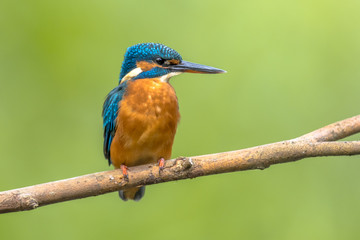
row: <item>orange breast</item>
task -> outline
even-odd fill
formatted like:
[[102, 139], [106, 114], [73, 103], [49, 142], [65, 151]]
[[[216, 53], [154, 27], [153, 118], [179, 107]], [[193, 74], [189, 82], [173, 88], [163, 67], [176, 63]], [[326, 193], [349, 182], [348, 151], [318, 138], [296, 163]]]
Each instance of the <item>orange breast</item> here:
[[113, 141], [111, 145], [110, 154], [113, 165], [118, 169], [122, 163], [128, 166], [133, 166], [148, 163], [156, 162], [161, 158], [169, 159], [171, 156], [171, 150], [177, 126], [180, 116], [178, 109], [178, 101], [174, 90], [169, 83], [162, 82], [157, 79], [140, 79], [128, 82], [126, 92], [120, 104], [117, 120], [117, 129]]

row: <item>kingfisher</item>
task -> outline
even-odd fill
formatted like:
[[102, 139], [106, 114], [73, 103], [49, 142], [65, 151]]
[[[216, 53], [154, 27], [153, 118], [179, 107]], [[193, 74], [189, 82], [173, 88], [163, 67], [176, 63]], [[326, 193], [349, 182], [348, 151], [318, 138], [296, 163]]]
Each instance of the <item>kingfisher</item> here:
[[[128, 179], [128, 167], [157, 162], [159, 166], [159, 173], [163, 169], [165, 160], [170, 160], [173, 142], [180, 116], [177, 97], [174, 89], [169, 82], [171, 77], [184, 73], [201, 73], [214, 74], [227, 72], [221, 69], [184, 61], [179, 53], [163, 44], [155, 43], [140, 43], [128, 48], [125, 54], [121, 69], [118, 85], [108, 94], [104, 103], [102, 112], [104, 135], [103, 151], [108, 163], [117, 169], [121, 169], [124, 177]], [[143, 197], [145, 192], [145, 186], [142, 186], [119, 191], [120, 198], [125, 201], [129, 199], [137, 201]]]

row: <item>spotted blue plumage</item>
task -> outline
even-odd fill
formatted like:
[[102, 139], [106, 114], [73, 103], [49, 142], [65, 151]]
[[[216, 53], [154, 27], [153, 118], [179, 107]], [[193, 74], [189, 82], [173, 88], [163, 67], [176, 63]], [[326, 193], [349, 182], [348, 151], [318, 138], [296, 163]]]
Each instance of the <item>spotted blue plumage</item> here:
[[[103, 106], [103, 110], [102, 114], [103, 118], [104, 138], [103, 150], [104, 154], [110, 165], [111, 164], [110, 147], [116, 131], [116, 120], [119, 109], [119, 105], [126, 91], [127, 81], [120, 83], [122, 78], [129, 72], [137, 67], [136, 63], [139, 61], [152, 61], [159, 57], [167, 60], [174, 59], [182, 61], [181, 55], [174, 50], [164, 45], [156, 43], [142, 43], [129, 47], [126, 51], [121, 69], [120, 76], [119, 85], [112, 90], [107, 96]], [[158, 67], [142, 72], [137, 76], [132, 79], [134, 80], [139, 79], [159, 77], [168, 74], [171, 70]]]
[[176, 51], [162, 44], [156, 43], [140, 43], [142, 44], [137, 44], [128, 48], [126, 52], [124, 57], [125, 61], [123, 63], [121, 68], [120, 79], [119, 81], [128, 73], [133, 69], [136, 68], [136, 62], [140, 60], [145, 61], [153, 61], [156, 57], [160, 57], [167, 60], [170, 59], [174, 59], [182, 61], [181, 55]]

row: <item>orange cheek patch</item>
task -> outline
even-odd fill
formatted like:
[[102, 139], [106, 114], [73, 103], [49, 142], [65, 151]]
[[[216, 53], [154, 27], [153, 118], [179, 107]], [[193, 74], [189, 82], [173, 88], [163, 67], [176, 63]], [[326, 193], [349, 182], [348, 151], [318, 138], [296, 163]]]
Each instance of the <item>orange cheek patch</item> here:
[[136, 63], [137, 67], [141, 68], [142, 71], [148, 71], [153, 68], [156, 67], [158, 67], [158, 65], [154, 63], [146, 61], [139, 61]]
[[172, 60], [168, 60], [169, 63], [173, 65], [176, 65], [180, 63], [180, 61], [175, 59], [170, 59]]

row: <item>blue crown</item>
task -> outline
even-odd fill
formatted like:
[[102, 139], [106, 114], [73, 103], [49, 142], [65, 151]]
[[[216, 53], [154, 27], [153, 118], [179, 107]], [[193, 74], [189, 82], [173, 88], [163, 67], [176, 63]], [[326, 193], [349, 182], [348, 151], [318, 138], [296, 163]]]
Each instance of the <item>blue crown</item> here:
[[160, 57], [161, 58], [167, 60], [173, 59], [177, 60], [182, 61], [181, 55], [173, 49], [170, 48], [162, 44], [156, 43], [142, 43], [134, 45], [128, 48], [125, 54], [121, 69], [120, 76], [120, 80], [129, 72], [137, 67], [136, 64], [139, 61], [150, 61]]

